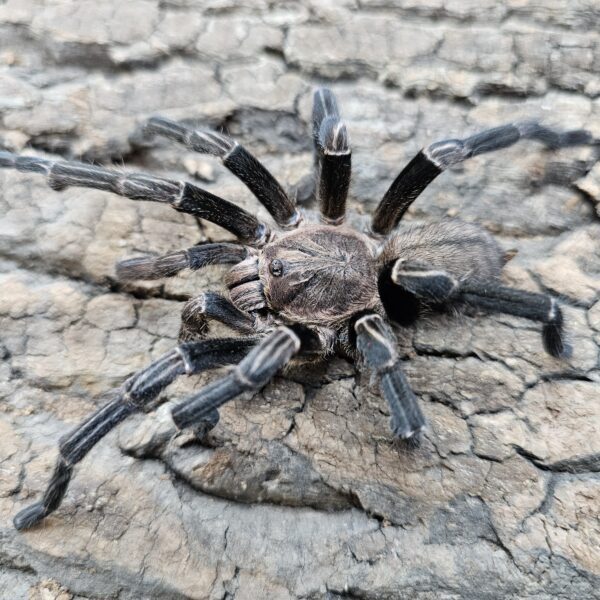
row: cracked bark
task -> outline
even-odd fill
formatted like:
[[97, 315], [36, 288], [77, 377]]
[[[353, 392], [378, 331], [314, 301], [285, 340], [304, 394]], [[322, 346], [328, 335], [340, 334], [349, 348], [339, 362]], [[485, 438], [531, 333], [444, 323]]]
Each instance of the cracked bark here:
[[[343, 360], [277, 379], [254, 398], [232, 402], [203, 447], [185, 435], [174, 438], [162, 418], [169, 404], [215, 376], [209, 373], [174, 383], [157, 413], [137, 416], [103, 441], [80, 466], [64, 505], [43, 527], [21, 535], [12, 530], [10, 516], [44, 486], [59, 436], [104, 400], [102, 395], [175, 344], [182, 301], [204, 289], [220, 289], [221, 273], [218, 268], [158, 283], [120, 285], [112, 268], [118, 259], [149, 251], [162, 253], [228, 237], [216, 227], [152, 205], [135, 205], [91, 189], [52, 193], [34, 176], [0, 171], [0, 590], [16, 598], [303, 598], [595, 598], [600, 585], [599, 456], [600, 237], [598, 168], [593, 151], [580, 147], [549, 154], [528, 143], [471, 161], [439, 177], [406, 216], [414, 222], [454, 215], [481, 223], [519, 254], [506, 266], [505, 283], [560, 295], [575, 352], [568, 364], [544, 356], [537, 327], [512, 316], [442, 315], [400, 332], [400, 354], [431, 426], [421, 449], [409, 453], [391, 443], [387, 407], [376, 391]], [[8, 0], [0, 8], [0, 147], [102, 161], [123, 160], [127, 168], [169, 176], [205, 177], [205, 188], [267, 218], [247, 192], [218, 165], [159, 140], [148, 145], [136, 132], [144, 118], [156, 112], [204, 126], [223, 127], [254, 151], [289, 190], [310, 170], [310, 87], [325, 80], [338, 95], [353, 143], [354, 174], [349, 207], [362, 214], [371, 211], [405, 162], [424, 144], [508, 121], [536, 117], [563, 128], [587, 127], [600, 137], [597, 75], [600, 38], [591, 25], [598, 13], [594, 3], [476, 3], [363, 0], [359, 6], [291, 3], [271, 12], [267, 3], [206, 2], [137, 0], [126, 5]]]

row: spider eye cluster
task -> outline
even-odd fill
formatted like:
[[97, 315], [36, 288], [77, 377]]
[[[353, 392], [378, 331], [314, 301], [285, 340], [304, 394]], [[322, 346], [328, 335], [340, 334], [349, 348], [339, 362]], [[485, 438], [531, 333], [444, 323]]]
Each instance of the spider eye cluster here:
[[279, 259], [275, 259], [271, 261], [269, 266], [269, 270], [272, 275], [276, 277], [280, 277], [283, 273], [283, 264], [281, 260]]

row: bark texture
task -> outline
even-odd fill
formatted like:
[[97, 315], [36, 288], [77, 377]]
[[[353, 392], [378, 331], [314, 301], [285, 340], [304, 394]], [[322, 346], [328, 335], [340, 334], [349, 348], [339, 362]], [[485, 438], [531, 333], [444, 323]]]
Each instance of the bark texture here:
[[[114, 279], [114, 262], [147, 250], [162, 253], [227, 236], [216, 227], [152, 203], [132, 202], [95, 190], [51, 191], [40, 176], [0, 171], [0, 539], [0, 597], [57, 599], [395, 599], [600, 598], [600, 367], [600, 169], [588, 147], [544, 152], [534, 142], [476, 158], [440, 176], [410, 209], [406, 222], [426, 221], [450, 215], [481, 223], [518, 254], [505, 269], [505, 283], [561, 296], [575, 354], [565, 363], [543, 354], [539, 326], [514, 317], [476, 315], [435, 318], [398, 333], [408, 378], [421, 399], [430, 427], [422, 447], [409, 453], [392, 444], [386, 403], [352, 365], [336, 359], [327, 369], [278, 378], [254, 398], [242, 397], [226, 407], [207, 447], [188, 437], [170, 438], [166, 409], [128, 421], [96, 447], [81, 464], [62, 507], [39, 528], [18, 534], [10, 522], [15, 512], [43, 490], [54, 461], [57, 439], [104, 400], [103, 394], [175, 344], [183, 300], [206, 289], [221, 289], [221, 271], [216, 268], [162, 282], [124, 286]], [[600, 138], [600, 15], [597, 0], [468, 0], [358, 0], [287, 2], [208, 0], [58, 1], [0, 0], [0, 147], [55, 157], [82, 158], [170, 177], [197, 179], [209, 190], [267, 218], [248, 191], [220, 164], [164, 141], [145, 142], [138, 125], [154, 113], [225, 129], [258, 155], [289, 191], [312, 167], [310, 109], [312, 86], [325, 82], [336, 92], [353, 143], [353, 177], [348, 206], [359, 214], [371, 211], [401, 168], [424, 144], [527, 117], [566, 129], [584, 127]], [[181, 381], [167, 390], [172, 402], [215, 377], [214, 373]]]

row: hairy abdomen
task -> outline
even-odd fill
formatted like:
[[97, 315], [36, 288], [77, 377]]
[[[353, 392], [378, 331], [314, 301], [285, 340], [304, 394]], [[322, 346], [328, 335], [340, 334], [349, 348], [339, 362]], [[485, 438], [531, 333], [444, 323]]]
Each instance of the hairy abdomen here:
[[385, 246], [380, 258], [380, 263], [382, 267], [399, 258], [425, 263], [435, 269], [447, 271], [458, 279], [471, 278], [486, 280], [499, 278], [504, 262], [504, 252], [492, 236], [480, 227], [457, 220], [449, 220], [418, 226], [412, 226], [391, 237]]

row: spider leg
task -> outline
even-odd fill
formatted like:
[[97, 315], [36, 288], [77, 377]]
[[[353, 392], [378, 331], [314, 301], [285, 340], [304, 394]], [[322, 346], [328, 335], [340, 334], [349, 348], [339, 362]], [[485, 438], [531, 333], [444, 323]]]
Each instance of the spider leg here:
[[485, 283], [473, 283], [467, 282], [460, 288], [459, 299], [470, 305], [490, 311], [514, 315], [543, 323], [542, 337], [545, 350], [554, 357], [561, 358], [568, 358], [572, 352], [572, 348], [565, 340], [563, 325], [564, 321], [562, 312], [557, 300], [549, 295], [525, 291], [499, 285], [495, 282]]
[[326, 88], [320, 88], [315, 91], [313, 101], [313, 136], [315, 147], [315, 162], [317, 183], [316, 188], [316, 193], [320, 208], [321, 217], [324, 222], [334, 225], [339, 224], [344, 221], [346, 201], [349, 188], [351, 173], [351, 151], [346, 126], [341, 119], [336, 100], [332, 92]]
[[414, 264], [404, 261], [397, 261], [391, 271], [391, 280], [396, 286], [420, 299], [430, 303], [441, 304], [449, 301], [460, 302], [490, 311], [514, 315], [543, 323], [542, 336], [545, 350], [553, 356], [565, 358], [570, 355], [571, 349], [565, 342], [563, 328], [563, 315], [557, 300], [549, 295], [526, 291], [501, 285], [495, 281], [480, 281], [473, 279], [459, 281], [447, 272], [431, 269], [421, 264]]
[[300, 220], [300, 214], [296, 209], [294, 204], [268, 169], [240, 144], [231, 138], [215, 131], [195, 129], [190, 128], [180, 123], [161, 117], [152, 117], [145, 126], [145, 132], [154, 135], [160, 135], [176, 141], [190, 149], [200, 153], [211, 154], [221, 159], [224, 165], [246, 185], [254, 195], [267, 209], [278, 225], [284, 228], [291, 228], [297, 226]]
[[208, 320], [216, 320], [237, 331], [249, 334], [255, 330], [254, 321], [248, 314], [241, 311], [229, 300], [223, 296], [214, 292], [207, 292], [188, 300], [183, 308], [181, 326], [179, 336], [180, 341], [195, 339], [204, 335], [208, 330]]
[[239, 263], [247, 257], [248, 253], [246, 248], [238, 244], [222, 242], [220, 243], [210, 243], [198, 245], [187, 249], [173, 252], [159, 256], [147, 256], [131, 258], [118, 262], [116, 266], [117, 277], [121, 280], [134, 280], [143, 279], [150, 280], [175, 276], [184, 269], [197, 270], [213, 264], [225, 265]]
[[302, 343], [298, 334], [288, 327], [280, 326], [255, 346], [239, 364], [224, 377], [213, 382], [205, 387], [199, 392], [173, 408], [172, 413], [173, 422], [181, 429], [195, 426], [210, 413], [233, 398], [246, 391], [254, 391], [261, 388], [299, 352]]
[[[18, 529], [26, 529], [36, 524], [59, 507], [66, 492], [75, 466], [99, 440], [128, 416], [147, 407], [159, 394], [165, 388], [180, 375], [195, 373], [240, 361], [256, 343], [258, 337], [209, 340], [180, 345], [128, 379], [110, 402], [95, 412], [59, 442], [59, 455], [51, 479], [41, 500], [20, 511], [14, 518], [14, 526]], [[207, 426], [218, 421], [218, 413], [209, 411], [204, 414], [206, 423], [199, 423], [199, 426]]]
[[58, 191], [62, 190], [70, 186], [93, 188], [112, 192], [118, 195], [135, 200], [144, 200], [167, 203], [180, 212], [194, 215], [212, 222], [235, 234], [244, 243], [260, 246], [268, 239], [269, 231], [266, 224], [259, 222], [253, 215], [232, 203], [189, 183], [160, 178], [145, 174], [125, 173], [77, 162], [53, 161], [31, 156], [19, 156], [6, 152], [0, 152], [0, 168], [14, 168], [19, 171], [40, 173], [46, 176], [48, 185]]
[[425, 426], [425, 420], [419, 406], [418, 401], [401, 369], [395, 346], [395, 341], [392, 333], [378, 314], [368, 314], [356, 320], [354, 327], [356, 335], [356, 347], [363, 361], [376, 375], [383, 394], [390, 408], [392, 430], [396, 436], [405, 439], [411, 438], [420, 432]]
[[400, 259], [395, 262], [390, 274], [392, 282], [397, 286], [419, 298], [432, 303], [443, 303], [454, 295], [459, 286], [459, 282], [450, 274], [443, 270], [437, 270], [421, 262], [404, 260]]
[[411, 204], [435, 178], [449, 167], [475, 156], [508, 147], [523, 139], [537, 140], [552, 150], [570, 146], [599, 144], [600, 140], [595, 140], [590, 132], [583, 130], [575, 130], [559, 132], [546, 127], [534, 121], [520, 123], [509, 124], [489, 129], [463, 139], [449, 139], [434, 143], [423, 149], [410, 161], [393, 182], [373, 214], [372, 231], [378, 234], [387, 234], [396, 227]]

